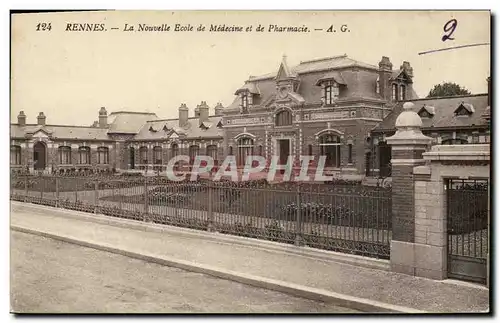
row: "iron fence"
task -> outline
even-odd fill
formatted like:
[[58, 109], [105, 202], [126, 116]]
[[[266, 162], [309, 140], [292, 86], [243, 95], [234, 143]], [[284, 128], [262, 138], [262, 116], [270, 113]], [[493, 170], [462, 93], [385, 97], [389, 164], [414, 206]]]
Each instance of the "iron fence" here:
[[281, 242], [385, 259], [389, 259], [391, 235], [391, 189], [387, 188], [329, 183], [318, 184], [292, 183], [269, 184], [265, 180], [242, 182], [200, 180], [196, 181], [173, 182], [162, 176], [90, 176], [82, 177], [60, 176], [32, 176], [16, 175], [11, 178], [11, 199], [118, 217], [184, 227]]

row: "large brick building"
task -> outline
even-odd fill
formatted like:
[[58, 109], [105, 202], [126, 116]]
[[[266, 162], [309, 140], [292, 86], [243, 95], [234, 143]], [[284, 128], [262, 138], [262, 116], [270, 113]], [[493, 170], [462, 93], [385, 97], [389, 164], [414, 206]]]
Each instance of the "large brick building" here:
[[300, 155], [313, 155], [316, 161], [322, 156], [326, 156], [326, 172], [363, 176], [388, 175], [388, 165], [390, 161], [390, 149], [385, 143], [385, 137], [394, 133], [394, 123], [405, 101], [413, 101], [424, 122], [424, 131], [435, 138], [437, 143], [464, 143], [489, 141], [489, 95], [479, 95], [434, 99], [418, 99], [413, 89], [413, 70], [408, 62], [402, 62], [399, 69], [394, 69], [388, 57], [382, 57], [377, 66], [357, 61], [344, 55], [301, 62], [298, 66], [289, 67], [285, 56], [275, 72], [260, 76], [251, 76], [235, 93], [235, 100], [226, 109], [219, 103], [214, 108], [214, 113], [210, 114], [210, 108], [204, 100], [195, 108], [191, 117], [187, 106], [183, 103], [178, 109], [179, 117], [174, 119], [160, 119], [155, 113], [135, 112], [108, 112], [102, 107], [98, 112], [98, 120], [91, 126], [47, 125], [46, 116], [41, 112], [35, 124], [27, 123], [27, 116], [21, 111], [18, 116], [18, 122], [11, 124], [11, 169], [50, 172], [114, 170], [118, 171], [143, 170], [151, 172], [165, 170], [168, 160], [177, 155], [189, 155], [192, 161], [196, 155], [210, 155], [218, 165], [225, 156], [234, 155], [241, 166], [248, 155], [260, 155], [270, 161], [273, 156], [278, 156], [281, 164], [285, 164], [290, 155], [297, 164]]
[[326, 170], [335, 173], [346, 174], [363, 174], [366, 165], [365, 160], [366, 152], [370, 146], [370, 131], [390, 113], [394, 102], [417, 98], [412, 86], [413, 70], [408, 62], [403, 62], [400, 69], [394, 69], [388, 57], [383, 57], [377, 66], [357, 61], [343, 55], [301, 62], [298, 66], [289, 67], [285, 56], [275, 73], [249, 78], [242, 87], [237, 90], [234, 102], [225, 109], [223, 120], [224, 130], [224, 147], [230, 154], [234, 153], [241, 164], [245, 156], [253, 153], [265, 156], [268, 160], [273, 156], [278, 156], [281, 163], [286, 163], [288, 156], [313, 155], [317, 161], [321, 155], [326, 156]]

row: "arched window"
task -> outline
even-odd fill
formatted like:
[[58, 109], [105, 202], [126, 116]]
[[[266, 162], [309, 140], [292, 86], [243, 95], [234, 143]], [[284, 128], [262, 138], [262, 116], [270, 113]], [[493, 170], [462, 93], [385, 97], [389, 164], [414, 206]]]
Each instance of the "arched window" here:
[[229, 151], [228, 155], [232, 156], [233, 154], [233, 147], [231, 146], [229, 146]]
[[189, 147], [189, 154], [190, 162], [192, 165], [193, 161], [194, 163], [195, 157], [199, 155], [199, 146], [197, 145], [193, 145]]
[[15, 165], [20, 165], [21, 163], [21, 147], [17, 145], [12, 145], [10, 151], [11, 152], [10, 159], [10, 164]]
[[90, 147], [83, 146], [78, 148], [79, 164], [90, 164]]
[[292, 113], [288, 110], [283, 110], [279, 112], [278, 112], [275, 117], [275, 125], [278, 126], [287, 126], [292, 124]]
[[211, 157], [213, 159], [214, 163], [215, 164], [216, 164], [217, 158], [217, 146], [215, 145], [208, 145], [206, 149], [207, 153], [206, 151], [207, 156]]
[[139, 155], [140, 163], [143, 164], [148, 164], [148, 148], [145, 146], [143, 146], [139, 148]]
[[71, 164], [71, 147], [67, 146], [60, 146], [58, 149], [59, 159], [59, 163], [63, 165], [70, 164]]
[[246, 157], [248, 156], [252, 156], [253, 155], [253, 151], [254, 143], [253, 139], [247, 137], [243, 137], [238, 140], [238, 149], [237, 164], [240, 165], [244, 165], [246, 161]]
[[[108, 147], [98, 147], [97, 151], [98, 153], [98, 164], [109, 164], [109, 151]], [[130, 153], [132, 161], [131, 160], [131, 165], [133, 165], [133, 160], [134, 148], [131, 148], [131, 153]]]
[[396, 84], [392, 84], [392, 100], [395, 101], [396, 101], [398, 96], [397, 97], [398, 93], [398, 85]]
[[162, 164], [162, 147], [160, 146], [154, 146], [153, 149], [153, 163], [156, 164]]
[[320, 155], [322, 156], [326, 156], [325, 167], [340, 167], [340, 163], [341, 157], [340, 150], [341, 142], [340, 137], [334, 134], [324, 134], [319, 137]]

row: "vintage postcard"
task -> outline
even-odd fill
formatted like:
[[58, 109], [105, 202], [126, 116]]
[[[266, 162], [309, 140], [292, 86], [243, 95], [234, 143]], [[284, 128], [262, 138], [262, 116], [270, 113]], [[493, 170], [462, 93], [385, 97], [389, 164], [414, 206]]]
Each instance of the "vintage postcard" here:
[[487, 11], [105, 11], [11, 12], [10, 139], [11, 313], [189, 313], [330, 313], [488, 313], [490, 309], [490, 207], [491, 13]]

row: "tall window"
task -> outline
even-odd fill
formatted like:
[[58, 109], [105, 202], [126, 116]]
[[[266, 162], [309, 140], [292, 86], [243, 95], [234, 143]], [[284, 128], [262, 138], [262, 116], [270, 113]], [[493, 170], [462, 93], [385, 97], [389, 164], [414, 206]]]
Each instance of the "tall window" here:
[[400, 101], [404, 101], [406, 98], [406, 87], [405, 85], [401, 85], [400, 88], [399, 99]]
[[398, 85], [396, 84], [392, 84], [392, 100], [396, 101], [397, 99], [398, 89]]
[[243, 113], [248, 113], [248, 93], [244, 93], [241, 98], [242, 112]]
[[324, 95], [324, 101], [326, 105], [333, 104], [334, 100], [338, 98], [339, 96], [339, 85], [335, 82], [328, 82], [325, 84]]
[[232, 156], [233, 154], [233, 147], [231, 146], [229, 146], [229, 151], [228, 155]]
[[207, 153], [206, 154], [213, 159], [215, 165], [217, 161], [217, 146], [215, 145], [208, 145], [206, 149]]
[[162, 164], [162, 147], [160, 146], [155, 146], [153, 149], [153, 160], [154, 164]]
[[179, 152], [179, 147], [177, 143], [172, 143], [171, 147], [171, 151], [172, 157], [173, 158], [177, 156]]
[[348, 144], [348, 164], [352, 164], [352, 144]]
[[98, 164], [109, 164], [109, 151], [108, 147], [98, 147], [97, 151], [98, 153]]
[[379, 94], [380, 94], [380, 80], [381, 79], [377, 78], [376, 83], [376, 93]]
[[193, 145], [189, 147], [189, 154], [190, 162], [192, 165], [193, 161], [194, 163], [195, 157], [199, 155], [199, 146], [197, 145]]
[[340, 150], [341, 142], [339, 136], [331, 134], [326, 134], [319, 137], [320, 155], [322, 156], [326, 156], [325, 167], [340, 167], [340, 156], [341, 158]]
[[258, 148], [259, 150], [258, 149], [259, 156], [264, 156], [263, 146], [261, 145], [260, 144]]
[[58, 148], [59, 158], [59, 163], [63, 165], [70, 164], [71, 164], [71, 148], [68, 146], [62, 146]]
[[313, 155], [313, 147], [310, 143], [308, 146], [308, 155], [311, 156]]
[[238, 165], [244, 165], [246, 161], [246, 157], [249, 156], [253, 155], [253, 151], [254, 143], [253, 139], [246, 137], [244, 138], [240, 138], [238, 141], [238, 152], [237, 161]]
[[11, 151], [10, 160], [10, 164], [15, 165], [20, 165], [21, 163], [21, 147], [16, 145], [12, 145], [11, 148], [10, 153]]
[[287, 126], [292, 124], [292, 113], [288, 110], [283, 110], [279, 112], [278, 112], [275, 117], [275, 125], [278, 126]]
[[79, 147], [78, 153], [79, 157], [79, 164], [90, 164], [90, 148], [88, 147], [82, 146], [84, 147]]
[[142, 146], [141, 148], [140, 146], [139, 153], [140, 163], [144, 164], [148, 164], [148, 148], [144, 146]]

